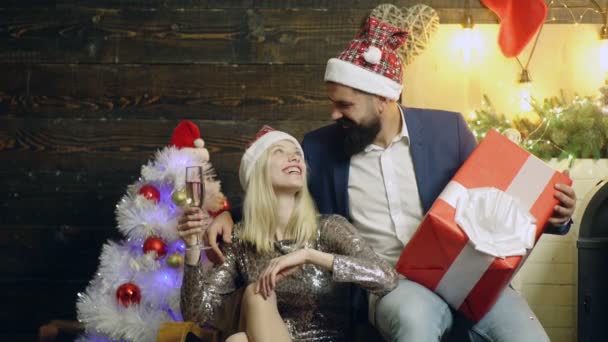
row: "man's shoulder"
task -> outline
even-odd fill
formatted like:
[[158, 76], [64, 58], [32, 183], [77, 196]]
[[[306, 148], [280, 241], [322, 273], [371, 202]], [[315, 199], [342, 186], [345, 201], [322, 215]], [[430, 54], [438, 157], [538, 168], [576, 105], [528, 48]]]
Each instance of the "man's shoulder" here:
[[420, 108], [413, 108], [409, 107], [404, 109], [406, 120], [409, 129], [411, 121], [412, 127], [424, 127], [427, 131], [427, 133], [436, 131], [441, 132], [453, 131], [457, 132], [464, 123], [464, 119], [460, 113], [451, 111], [443, 110]]
[[452, 119], [461, 117], [461, 114], [457, 112], [437, 109], [422, 108], [410, 107], [402, 107], [406, 114], [407, 115], [414, 115], [418, 117], [422, 120], [439, 120], [448, 118]]

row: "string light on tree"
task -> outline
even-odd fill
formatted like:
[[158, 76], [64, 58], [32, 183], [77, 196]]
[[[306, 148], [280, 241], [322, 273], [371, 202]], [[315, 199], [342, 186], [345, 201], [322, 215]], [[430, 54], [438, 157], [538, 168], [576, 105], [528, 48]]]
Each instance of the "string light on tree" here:
[[606, 85], [600, 89], [600, 98], [593, 101], [591, 97], [576, 97], [570, 101], [566, 100], [564, 95], [549, 98], [540, 103], [531, 101], [532, 115], [512, 117], [510, 121], [502, 114], [498, 114], [487, 97], [485, 97], [485, 104], [481, 109], [476, 111], [475, 120], [468, 120], [470, 126], [479, 141], [489, 129], [496, 129], [500, 132], [516, 140], [519, 132], [522, 147], [539, 157], [543, 159], [557, 158], [573, 160], [575, 158], [608, 158], [608, 111], [605, 106], [599, 104], [608, 103], [608, 80]]
[[116, 207], [117, 230], [125, 237], [120, 241], [108, 241], [103, 247], [98, 271], [84, 293], [79, 293], [77, 307], [78, 319], [85, 327], [86, 334], [77, 341], [156, 341], [158, 329], [163, 322], [183, 320], [179, 306], [179, 296], [183, 272], [183, 255], [186, 246], [177, 234], [176, 225], [184, 209], [184, 198], [175, 195], [185, 186], [186, 166], [202, 165], [205, 175], [204, 180], [207, 191], [202, 209], [208, 212], [215, 212], [223, 208], [224, 197], [212, 166], [209, 162], [209, 153], [197, 139], [201, 137], [198, 128], [192, 122], [184, 121], [175, 129], [170, 145], [159, 150], [151, 160], [141, 168], [141, 177], [133, 184], [127, 187], [127, 191]]
[[567, 23], [571, 23], [576, 26], [583, 21], [584, 17], [589, 13], [601, 15], [604, 22], [604, 24], [600, 30], [599, 34], [600, 44], [598, 57], [599, 59], [600, 68], [608, 75], [608, 5], [604, 8], [595, 0], [590, 0], [589, 3], [594, 7], [581, 7], [577, 6], [576, 9], [583, 12], [580, 15], [576, 16], [573, 10], [568, 6], [566, 2], [562, 0], [560, 1], [552, 0], [549, 4], [549, 11], [553, 8], [555, 4], [560, 5], [559, 7], [563, 7], [569, 15], [570, 19], [559, 19], [552, 15], [550, 21], [554, 23], [558, 23], [562, 22]]
[[522, 140], [521, 133], [516, 129], [512, 128], [508, 128], [503, 131], [503, 135], [509, 139], [510, 140], [519, 145], [520, 145]]
[[549, 21], [556, 23], [570, 23], [575, 25], [575, 26], [583, 22], [585, 16], [589, 13], [598, 14], [602, 15], [607, 11], [603, 10], [596, 0], [592, 0], [588, 1], [594, 6], [592, 7], [582, 7], [576, 6], [577, 11], [582, 11], [581, 15], [576, 16], [573, 10], [568, 5], [564, 0], [557, 1], [555, 0], [551, 0], [548, 6], [549, 10], [550, 11], [556, 7], [562, 7], [568, 14], [570, 18], [568, 19], [564, 19], [558, 18], [553, 15], [549, 15], [546, 17], [550, 17]]

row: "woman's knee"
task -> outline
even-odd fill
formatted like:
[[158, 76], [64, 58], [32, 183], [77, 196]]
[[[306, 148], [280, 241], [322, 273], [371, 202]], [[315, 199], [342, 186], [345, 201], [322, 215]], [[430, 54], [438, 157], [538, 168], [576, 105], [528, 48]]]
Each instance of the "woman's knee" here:
[[225, 341], [228, 342], [247, 342], [249, 341], [247, 336], [246, 333], [242, 332], [239, 332], [228, 337]]
[[244, 292], [243, 294], [243, 298], [250, 298], [256, 295], [255, 291], [256, 287], [256, 283], [251, 283], [246, 287]]
[[246, 288], [243, 294], [242, 305], [245, 307], [264, 305], [276, 305], [276, 296], [273, 291], [268, 298], [264, 298], [260, 293], [256, 293], [256, 283], [250, 283]]
[[242, 300], [241, 298], [242, 305], [244, 308], [249, 306], [257, 299], [255, 298], [258, 294], [255, 293], [255, 283], [253, 283], [248, 285], [243, 293]]

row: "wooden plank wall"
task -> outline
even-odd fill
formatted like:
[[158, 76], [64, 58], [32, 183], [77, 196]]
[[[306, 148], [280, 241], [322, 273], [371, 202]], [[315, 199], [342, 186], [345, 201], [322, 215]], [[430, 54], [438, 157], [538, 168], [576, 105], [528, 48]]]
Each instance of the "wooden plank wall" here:
[[[325, 124], [330, 117], [322, 80], [325, 62], [345, 46], [366, 14], [381, 1], [369, 0], [267, 0], [82, 0], [4, 0], [0, 6], [0, 261], [0, 341], [32, 340], [40, 325], [51, 319], [75, 319], [76, 293], [84, 289], [97, 267], [101, 244], [108, 238], [121, 238], [115, 229], [114, 207], [128, 185], [137, 178], [140, 168], [155, 150], [167, 144], [173, 128], [180, 119], [190, 119], [199, 124], [226, 192], [233, 202], [241, 201], [236, 169], [244, 146], [262, 124], [269, 124], [301, 137], [306, 131]], [[462, 19], [464, 0], [426, 0], [441, 13], [442, 23], [458, 23]], [[470, 1], [476, 22], [495, 22], [495, 17], [475, 1]], [[397, 6], [410, 6], [418, 1], [396, 0]]]

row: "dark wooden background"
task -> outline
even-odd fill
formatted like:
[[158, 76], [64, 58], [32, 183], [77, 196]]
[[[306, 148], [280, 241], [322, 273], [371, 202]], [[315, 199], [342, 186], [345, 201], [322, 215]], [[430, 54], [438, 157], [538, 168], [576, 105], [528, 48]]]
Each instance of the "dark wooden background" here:
[[[336, 54], [353, 36], [361, 20], [381, 1], [365, 0], [265, 0], [82, 0], [3, 0], [0, 6], [0, 298], [0, 341], [34, 340], [38, 326], [52, 319], [75, 319], [76, 293], [83, 290], [97, 268], [101, 244], [109, 238], [120, 238], [115, 226], [114, 207], [127, 186], [138, 177], [140, 168], [158, 148], [165, 146], [177, 121], [189, 118], [199, 124], [226, 193], [233, 202], [241, 201], [237, 175], [238, 164], [244, 145], [264, 123], [286, 130], [300, 138], [304, 132], [327, 123], [329, 110], [322, 79], [326, 60]], [[426, 0], [439, 11], [443, 23], [461, 22], [465, 0]], [[495, 17], [476, 1], [470, 1], [476, 22], [495, 22]], [[397, 6], [409, 6], [419, 1], [393, 1]], [[568, 18], [568, 13], [557, 11], [557, 17]], [[588, 1], [574, 1], [575, 5], [585, 6]]]

